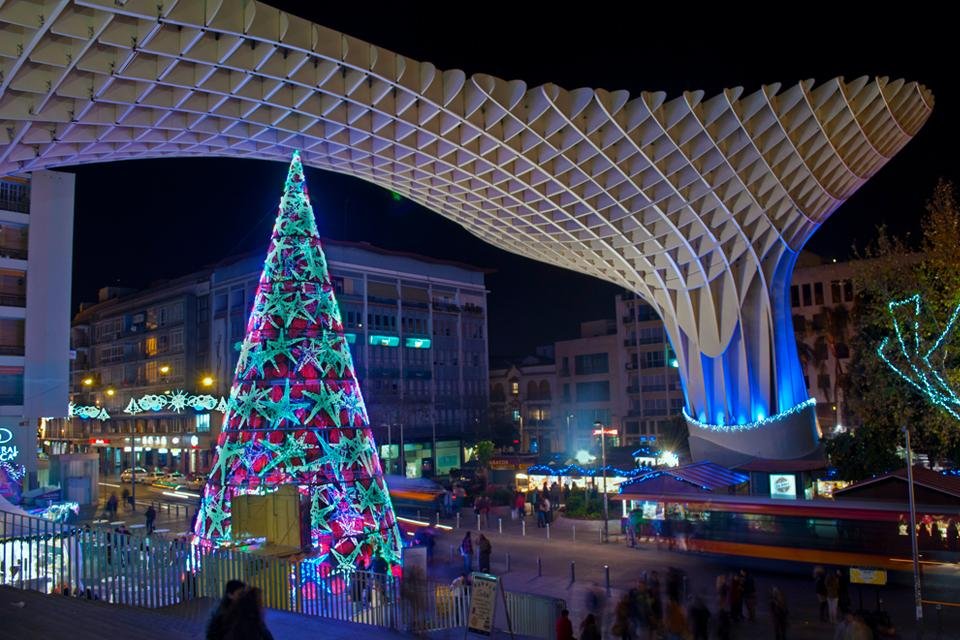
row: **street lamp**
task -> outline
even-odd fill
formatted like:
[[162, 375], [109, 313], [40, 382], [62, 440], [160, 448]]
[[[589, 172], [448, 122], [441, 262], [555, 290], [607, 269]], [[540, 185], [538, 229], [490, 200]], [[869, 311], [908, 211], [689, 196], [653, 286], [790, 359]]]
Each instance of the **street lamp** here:
[[594, 426], [593, 435], [599, 435], [601, 439], [602, 477], [603, 505], [603, 517], [602, 536], [603, 542], [609, 542], [609, 530], [608, 532], [609, 521], [608, 500], [606, 478], [606, 469], [607, 465], [606, 458], [605, 440], [606, 436], [610, 435], [614, 436], [618, 435], [618, 430], [611, 428], [612, 429], [605, 428], [601, 421], [595, 421]]
[[205, 376], [201, 381], [202, 385], [206, 387], [209, 387], [213, 385], [214, 381], [213, 377], [209, 376]]
[[910, 518], [911, 545], [914, 581], [915, 616], [917, 625], [917, 637], [919, 638], [921, 633], [923, 614], [919, 562], [917, 522], [914, 487], [912, 451], [911, 446], [910, 431], [905, 425], [902, 429], [905, 436], [907, 463], [908, 499]]
[[571, 431], [570, 420], [574, 417], [574, 413], [567, 413], [566, 417], [568, 448], [568, 452], [574, 450], [574, 444]]

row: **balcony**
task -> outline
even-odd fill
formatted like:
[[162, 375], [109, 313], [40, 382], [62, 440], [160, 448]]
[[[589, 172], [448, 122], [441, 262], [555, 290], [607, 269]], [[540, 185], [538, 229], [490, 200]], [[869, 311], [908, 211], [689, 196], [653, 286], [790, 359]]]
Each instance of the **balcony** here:
[[28, 255], [26, 247], [14, 247], [0, 246], [0, 257], [22, 260], [27, 260]]
[[20, 344], [21, 345], [0, 345], [0, 355], [5, 356], [24, 356], [24, 345]]
[[[639, 393], [641, 388], [637, 385], [630, 385], [626, 387], [627, 394], [628, 393]], [[644, 387], [644, 390], [646, 390], [646, 387]]]
[[26, 307], [26, 297], [25, 293], [11, 292], [0, 292], [0, 306], [19, 307]]
[[633, 315], [626, 315], [621, 318], [623, 324], [629, 324], [634, 322], [635, 320], [635, 316]]
[[628, 362], [627, 364], [626, 362], [625, 368], [628, 370], [634, 370], [637, 368], [637, 364], [632, 362]]
[[639, 344], [636, 340], [628, 339], [629, 340], [624, 340], [624, 347], [635, 347]]
[[5, 180], [0, 182], [0, 209], [19, 213], [28, 214], [30, 209], [30, 185], [25, 183], [9, 182]]

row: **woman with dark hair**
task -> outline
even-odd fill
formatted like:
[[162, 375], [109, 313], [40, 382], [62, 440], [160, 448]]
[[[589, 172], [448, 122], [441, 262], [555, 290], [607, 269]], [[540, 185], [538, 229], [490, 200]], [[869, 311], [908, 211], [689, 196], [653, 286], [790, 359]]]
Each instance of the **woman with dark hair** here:
[[261, 593], [260, 589], [253, 587], [248, 587], [241, 592], [227, 612], [225, 640], [273, 640], [273, 637], [265, 625]]

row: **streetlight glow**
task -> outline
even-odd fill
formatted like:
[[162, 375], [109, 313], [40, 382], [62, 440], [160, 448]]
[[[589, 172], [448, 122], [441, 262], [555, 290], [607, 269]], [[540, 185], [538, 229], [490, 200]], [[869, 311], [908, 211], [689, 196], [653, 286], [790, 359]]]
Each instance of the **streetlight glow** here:
[[90, 386], [94, 383], [93, 378], [89, 377], [82, 379], [82, 384], [86, 386]]
[[208, 387], [213, 385], [214, 381], [214, 379], [210, 376], [205, 376], [201, 381], [203, 385]]
[[107, 389], [106, 392], [107, 395], [113, 397], [111, 396], [115, 395], [115, 390], [111, 388], [109, 389]]
[[170, 372], [170, 368], [168, 365], [164, 365], [159, 368], [159, 372], [164, 375], [169, 373]]

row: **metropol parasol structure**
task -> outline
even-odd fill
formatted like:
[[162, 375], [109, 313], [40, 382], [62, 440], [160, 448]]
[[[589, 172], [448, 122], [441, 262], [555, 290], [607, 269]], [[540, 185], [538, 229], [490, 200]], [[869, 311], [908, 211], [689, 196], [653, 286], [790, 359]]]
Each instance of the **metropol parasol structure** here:
[[821, 223], [904, 146], [929, 118], [934, 100], [930, 91], [918, 83], [881, 77], [766, 85], [750, 93], [737, 87], [712, 96], [696, 90], [679, 95], [564, 88], [441, 70], [256, 2], [237, 0], [55, 0], [40, 2], [0, 1], [0, 176], [92, 162], [161, 157], [220, 156], [287, 161], [298, 148], [305, 165], [352, 175], [401, 193], [500, 248], [615, 283], [639, 295], [660, 313], [678, 359], [694, 457], [722, 460], [750, 457], [793, 459], [817, 453], [819, 440], [814, 403], [809, 399], [796, 352], [788, 292], [796, 256]]

